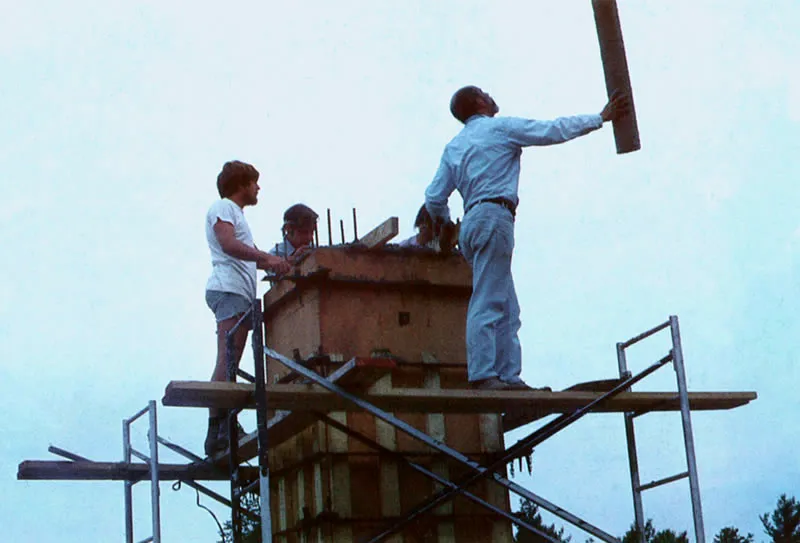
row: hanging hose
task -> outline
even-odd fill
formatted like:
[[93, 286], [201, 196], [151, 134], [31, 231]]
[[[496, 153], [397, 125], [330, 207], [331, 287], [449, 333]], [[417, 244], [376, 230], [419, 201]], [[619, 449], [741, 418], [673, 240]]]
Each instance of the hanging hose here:
[[[222, 526], [217, 517], [211, 509], [201, 504], [200, 499], [200, 494], [199, 490], [195, 489], [196, 493], [196, 504], [199, 508], [203, 509], [209, 513], [217, 525], [219, 532], [222, 541], [225, 541], [225, 534]], [[182, 485], [182, 481], [178, 480], [172, 485], [172, 490], [176, 491], [180, 490]]]

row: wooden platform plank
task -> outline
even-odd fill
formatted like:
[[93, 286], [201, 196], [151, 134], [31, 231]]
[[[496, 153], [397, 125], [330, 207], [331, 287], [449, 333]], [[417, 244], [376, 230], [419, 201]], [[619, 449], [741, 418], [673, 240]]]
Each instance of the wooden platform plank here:
[[[149, 478], [149, 466], [143, 463], [103, 462], [26, 460], [20, 463], [18, 467], [17, 480], [110, 480], [135, 481]], [[228, 480], [229, 476], [226, 470], [218, 468], [210, 464], [201, 464], [159, 464], [159, 479], [163, 481], [182, 480]], [[243, 467], [241, 474], [244, 479], [252, 479], [258, 476], [257, 467]]]
[[[396, 365], [393, 360], [382, 358], [354, 358], [344, 364], [328, 376], [328, 379], [350, 390], [362, 390], [368, 388], [382, 377], [391, 371]], [[268, 442], [271, 447], [276, 447], [305, 429], [317, 420], [316, 415], [305, 410], [279, 411], [268, 421]], [[242, 461], [252, 459], [257, 455], [258, 445], [256, 432], [252, 432], [239, 442], [239, 456]], [[212, 461], [218, 465], [227, 465], [228, 451], [213, 456]], [[223, 383], [224, 385], [249, 387], [250, 391], [245, 393], [246, 401], [253, 397], [254, 385], [248, 384], [241, 384]], [[293, 386], [291, 385], [271, 385], [275, 386]], [[305, 388], [307, 385], [295, 385]]]
[[[556, 392], [526, 391], [490, 391], [458, 389], [438, 390], [414, 389], [393, 389], [388, 391], [365, 393], [360, 397], [387, 411], [427, 413], [434, 412], [463, 413], [500, 413], [516, 409], [539, 409], [547, 413], [566, 413], [584, 406], [601, 396], [601, 392], [571, 391]], [[230, 408], [237, 407], [254, 408], [253, 386], [245, 384], [199, 382], [195, 381], [172, 381], [167, 387], [163, 401], [164, 405], [173, 406]], [[333, 410], [358, 411], [358, 407], [342, 398], [315, 385], [268, 385], [267, 390], [267, 403], [271, 408], [294, 411], [313, 410]], [[677, 392], [623, 392], [597, 408], [597, 412], [676, 411], [680, 409]], [[693, 410], [724, 410], [744, 405], [757, 398], [756, 392], [689, 392], [690, 405]]]

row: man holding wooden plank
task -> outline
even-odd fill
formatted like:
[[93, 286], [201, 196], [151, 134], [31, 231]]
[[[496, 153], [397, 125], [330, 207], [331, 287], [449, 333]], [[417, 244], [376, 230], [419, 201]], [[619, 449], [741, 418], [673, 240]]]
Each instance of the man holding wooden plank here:
[[603, 123], [624, 117], [630, 111], [630, 100], [626, 94], [615, 92], [599, 114], [564, 117], [549, 122], [510, 117], [495, 117], [500, 108], [489, 94], [474, 86], [467, 86], [457, 91], [451, 99], [450, 111], [465, 126], [445, 148], [438, 171], [425, 193], [426, 209], [440, 223], [449, 221], [448, 198], [457, 189], [464, 201], [464, 216], [459, 237], [460, 249], [473, 269], [473, 290], [468, 309], [466, 330], [468, 377], [473, 388], [489, 390], [531, 390], [521, 379], [520, 312], [511, 271], [511, 263], [514, 244], [514, 220], [517, 206], [521, 151], [524, 147], [558, 144], [587, 134], [602, 127]]

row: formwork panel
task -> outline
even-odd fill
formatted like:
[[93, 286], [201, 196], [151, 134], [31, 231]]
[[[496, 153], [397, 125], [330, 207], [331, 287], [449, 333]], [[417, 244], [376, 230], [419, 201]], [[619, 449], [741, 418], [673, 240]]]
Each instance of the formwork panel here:
[[[288, 356], [317, 360], [314, 369], [323, 373], [333, 371], [337, 361], [343, 362], [355, 357], [392, 356], [398, 366], [371, 386], [374, 391], [402, 388], [466, 388], [465, 322], [471, 282], [469, 266], [459, 255], [443, 256], [425, 252], [392, 250], [371, 252], [348, 249], [326, 248], [315, 251], [300, 265], [292, 279], [280, 281], [263, 297], [267, 345]], [[288, 470], [275, 480], [281, 482], [273, 509], [283, 517], [282, 530], [295, 531], [282, 539], [288, 542], [302, 531], [306, 542], [352, 542], [374, 535], [439, 490], [440, 486], [400, 461], [375, 453], [374, 449], [345, 434], [318, 422], [269, 453], [272, 470]], [[391, 543], [437, 542], [442, 543], [512, 542], [510, 524], [460, 495], [387, 540]], [[502, 432], [497, 415], [422, 413], [402, 413], [396, 417], [475, 459], [484, 459], [503, 448]], [[406, 453], [409, 459], [452, 481], [471, 473], [469, 469], [431, 450], [427, 445], [364, 412], [334, 413], [331, 417], [390, 450]], [[508, 491], [482, 480], [469, 489], [474, 494], [508, 510]], [[287, 374], [274, 360], [269, 369], [271, 375]]]

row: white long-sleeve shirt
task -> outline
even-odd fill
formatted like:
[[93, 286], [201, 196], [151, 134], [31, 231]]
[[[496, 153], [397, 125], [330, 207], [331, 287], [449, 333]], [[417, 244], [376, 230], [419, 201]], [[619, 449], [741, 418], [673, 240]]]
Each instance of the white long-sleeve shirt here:
[[465, 213], [472, 205], [484, 199], [504, 198], [516, 205], [518, 201], [518, 189], [522, 148], [529, 146], [542, 146], [562, 143], [589, 133], [602, 127], [603, 121], [599, 114], [557, 118], [551, 121], [542, 121], [511, 117], [490, 117], [482, 115], [475, 115], [469, 118], [462, 129], [445, 148], [438, 171], [425, 193], [426, 207], [431, 216], [449, 220], [448, 198], [457, 189], [463, 198]]

